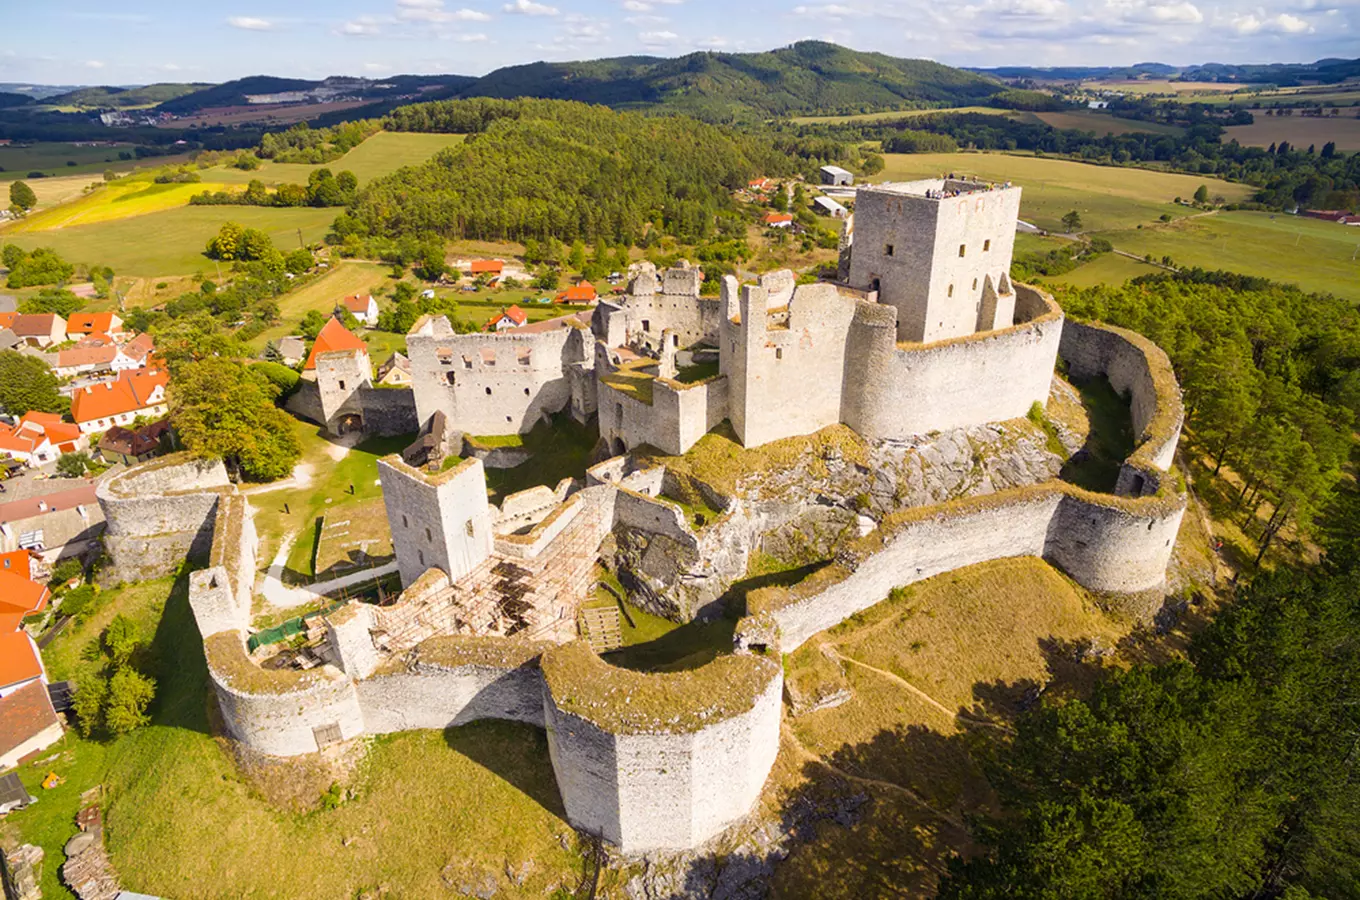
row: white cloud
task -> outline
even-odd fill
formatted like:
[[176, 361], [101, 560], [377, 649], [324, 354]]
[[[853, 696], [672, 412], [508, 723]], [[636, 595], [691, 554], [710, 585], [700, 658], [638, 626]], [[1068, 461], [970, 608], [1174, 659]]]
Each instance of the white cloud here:
[[654, 8], [652, 4], [648, 2], [643, 2], [643, 0], [624, 0], [622, 5], [625, 10], [636, 12], [647, 12]]
[[1144, 2], [1144, 0], [1134, 0], [1134, 2], [1110, 3], [1116, 13], [1123, 13], [1123, 17], [1130, 21], [1164, 24], [1198, 24], [1204, 21], [1203, 13], [1192, 3], [1187, 0], [1172, 0], [1172, 2]]
[[246, 16], [232, 16], [227, 19], [228, 24], [236, 28], [254, 31], [268, 31], [274, 29], [274, 24], [270, 21], [262, 18]]
[[855, 15], [857, 11], [847, 6], [836, 4], [820, 4], [818, 5], [800, 5], [793, 8], [792, 12], [795, 16], [819, 19], [838, 20]]
[[1287, 13], [1283, 13], [1274, 18], [1275, 26], [1281, 31], [1290, 34], [1309, 33], [1314, 30], [1312, 26], [1302, 18]]
[[377, 17], [367, 16], [361, 16], [356, 19], [343, 23], [339, 29], [339, 33], [352, 36], [369, 36], [378, 35], [381, 31], [381, 22]]
[[483, 12], [467, 8], [462, 8], [450, 11], [444, 8], [444, 0], [398, 0], [397, 18], [406, 21], [418, 21], [436, 23], [443, 23], [455, 21], [489, 21], [491, 16]]
[[729, 43], [729, 39], [716, 35], [697, 41], [695, 46], [708, 49], [714, 49], [726, 47]]
[[453, 39], [459, 42], [472, 43], [488, 42], [490, 40], [487, 34], [481, 33], [461, 33], [453, 36]]
[[105, 63], [100, 60], [89, 60], [84, 63], [86, 68], [95, 69], [102, 69], [105, 67]]
[[532, 16], [555, 16], [559, 14], [558, 8], [529, 0], [514, 0], [514, 2], [505, 4], [503, 10], [508, 14], [512, 14]]
[[1299, 34], [1312, 33], [1315, 29], [1306, 20], [1288, 13], [1283, 13], [1273, 16], [1258, 15], [1254, 12], [1236, 16], [1229, 20], [1229, 25], [1238, 35], [1249, 36], [1261, 33]]
[[644, 45], [655, 46], [666, 44], [674, 41], [678, 39], [678, 35], [674, 32], [661, 30], [662, 31], [651, 31], [639, 33], [638, 38]]

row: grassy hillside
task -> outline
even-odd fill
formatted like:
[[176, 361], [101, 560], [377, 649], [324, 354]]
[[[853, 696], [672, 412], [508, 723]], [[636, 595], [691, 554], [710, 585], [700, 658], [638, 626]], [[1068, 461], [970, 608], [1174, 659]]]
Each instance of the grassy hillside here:
[[160, 104], [213, 86], [205, 83], [159, 83], [131, 88], [107, 87], [88, 87], [50, 97], [43, 102], [48, 105], [79, 109], [144, 107]]
[[712, 120], [746, 119], [817, 113], [852, 113], [926, 105], [960, 106], [982, 101], [1004, 87], [990, 78], [928, 61], [900, 59], [877, 53], [865, 53], [818, 41], [805, 41], [773, 51], [745, 54], [699, 52], [675, 59], [626, 57], [585, 62], [539, 63], [496, 70], [458, 94], [463, 97], [483, 96], [509, 98], [522, 96], [575, 100], [621, 107], [657, 106]]
[[320, 165], [264, 162], [258, 170], [246, 171], [224, 166], [202, 172], [203, 180], [243, 186], [256, 178], [271, 186], [282, 183], [306, 183], [310, 173], [324, 166], [333, 172], [352, 171], [361, 186], [376, 178], [389, 174], [404, 166], [423, 164], [442, 149], [462, 142], [465, 136], [456, 134], [378, 132], [337, 160]]
[[187, 205], [191, 196], [206, 190], [213, 191], [224, 189], [227, 185], [211, 183], [177, 184], [158, 184], [147, 181], [134, 181], [128, 180], [105, 185], [72, 201], [29, 216], [3, 229], [0, 235], [42, 232], [74, 226], [106, 222], [154, 213]]

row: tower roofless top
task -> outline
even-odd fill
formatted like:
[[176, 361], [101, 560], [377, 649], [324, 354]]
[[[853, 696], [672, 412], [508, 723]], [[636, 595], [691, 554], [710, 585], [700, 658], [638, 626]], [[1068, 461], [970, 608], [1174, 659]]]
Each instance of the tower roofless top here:
[[889, 182], [877, 185], [860, 187], [860, 191], [871, 191], [900, 194], [922, 199], [941, 200], [966, 194], [1007, 190], [1019, 190], [1009, 182], [997, 183], [974, 179], [966, 176], [952, 176], [906, 182]]

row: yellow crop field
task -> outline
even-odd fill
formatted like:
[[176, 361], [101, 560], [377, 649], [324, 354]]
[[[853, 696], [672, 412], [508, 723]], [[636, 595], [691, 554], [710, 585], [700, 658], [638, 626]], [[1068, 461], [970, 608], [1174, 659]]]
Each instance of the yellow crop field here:
[[1354, 110], [1346, 109], [1338, 116], [1266, 116], [1261, 109], [1251, 110], [1256, 120], [1252, 124], [1225, 128], [1225, 140], [1236, 140], [1242, 145], [1264, 147], [1284, 141], [1302, 149], [1314, 144], [1319, 150], [1326, 142], [1335, 142], [1338, 151], [1360, 151], [1360, 119]]
[[167, 210], [187, 205], [191, 196], [203, 191], [221, 190], [224, 185], [209, 183], [179, 184], [157, 184], [145, 181], [126, 181], [108, 184], [82, 197], [27, 217], [7, 227], [2, 233], [7, 235], [48, 231], [68, 227], [113, 221]]

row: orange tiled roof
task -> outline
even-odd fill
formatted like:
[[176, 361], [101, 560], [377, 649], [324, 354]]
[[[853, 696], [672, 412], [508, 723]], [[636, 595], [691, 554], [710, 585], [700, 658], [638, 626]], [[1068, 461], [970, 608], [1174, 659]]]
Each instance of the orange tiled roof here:
[[486, 273], [498, 274], [503, 271], [504, 263], [500, 260], [472, 260], [470, 266], [470, 271], [473, 275]]
[[113, 346], [74, 348], [60, 351], [57, 355], [57, 368], [65, 368], [87, 366], [98, 366], [112, 363], [118, 352], [117, 348]]
[[782, 223], [788, 223], [793, 221], [793, 215], [786, 213], [778, 213], [773, 212], [765, 214], [764, 221], [767, 225]]
[[12, 328], [13, 323], [18, 314], [15, 312], [0, 312], [0, 328]]
[[169, 379], [168, 373], [162, 369], [145, 368], [122, 373], [118, 379], [110, 383], [90, 386], [76, 392], [72, 400], [72, 416], [78, 424], [143, 409], [149, 406], [148, 399], [157, 387], [166, 387]]
[[595, 288], [589, 281], [583, 281], [572, 287], [560, 292], [555, 298], [555, 302], [587, 302], [595, 300], [598, 296]]
[[350, 349], [367, 351], [367, 345], [350, 331], [337, 318], [332, 317], [319, 332], [304, 366], [304, 370], [314, 370], [316, 357], [322, 353]]
[[151, 335], [147, 333], [142, 333], [122, 347], [123, 354], [132, 359], [145, 360], [148, 354], [154, 350], [154, 341]]
[[521, 308], [514, 304], [510, 308], [503, 310], [501, 314], [492, 319], [492, 325], [504, 318], [508, 318], [517, 325], [523, 325], [527, 320], [527, 314]]
[[67, 334], [75, 333], [82, 334], [105, 333], [114, 330], [113, 320], [116, 315], [112, 312], [98, 312], [94, 313], [74, 313], [67, 321]]
[[354, 295], [343, 298], [342, 303], [351, 313], [367, 313], [369, 304], [372, 299], [371, 295], [367, 296]]
[[50, 313], [44, 314], [17, 314], [9, 327], [17, 336], [45, 336], [51, 333], [55, 321], [61, 318]]
[[0, 571], [7, 571], [31, 578], [32, 572], [32, 562], [38, 555], [33, 551], [25, 549], [0, 554]]

